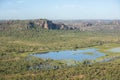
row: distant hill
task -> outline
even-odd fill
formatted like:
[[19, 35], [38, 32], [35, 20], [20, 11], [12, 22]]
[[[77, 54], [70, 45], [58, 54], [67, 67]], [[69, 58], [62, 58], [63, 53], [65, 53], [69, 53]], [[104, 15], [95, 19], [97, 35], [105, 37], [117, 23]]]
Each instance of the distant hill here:
[[34, 20], [1, 20], [0, 23], [0, 30], [23, 30], [34, 29], [32, 28], [36, 29], [41, 28], [46, 29], [50, 30], [48, 29], [57, 30], [74, 30], [87, 31], [102, 30], [120, 30], [120, 20], [55, 20], [51, 21], [46, 19], [36, 19]]
[[17, 30], [15, 29], [20, 30], [25, 30], [34, 28], [39, 29], [37, 28], [50, 29], [68, 29], [68, 27], [62, 23], [53, 23], [52, 21], [45, 19], [37, 19], [35, 20], [5, 20], [7, 21], [3, 20], [5, 21], [0, 21], [0, 30], [11, 30], [12, 29]]
[[101, 30], [120, 30], [120, 20], [56, 20], [53, 22], [58, 23], [56, 22], [61, 22], [68, 26], [70, 29], [76, 29], [82, 31], [88, 31]]

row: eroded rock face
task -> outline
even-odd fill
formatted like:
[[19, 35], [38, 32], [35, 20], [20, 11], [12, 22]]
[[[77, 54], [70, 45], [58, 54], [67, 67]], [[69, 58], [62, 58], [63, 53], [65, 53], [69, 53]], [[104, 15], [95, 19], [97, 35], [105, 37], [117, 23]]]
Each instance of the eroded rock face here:
[[34, 23], [37, 27], [41, 27], [45, 29], [54, 29], [52, 30], [57, 29], [67, 29], [68, 26], [64, 25], [66, 24], [60, 23], [53, 23], [52, 21], [48, 20], [35, 20]]
[[57, 20], [53, 22], [56, 22], [54, 23], [61, 22], [68, 26], [68, 29], [76, 30], [85, 31], [89, 31], [102, 30], [120, 30], [120, 20]]
[[42, 26], [43, 28], [48, 29], [67, 29], [69, 27], [62, 23], [54, 23], [51, 21], [47, 20], [46, 22], [45, 20]]
[[36, 29], [40, 28], [47, 29], [53, 29], [53, 30], [55, 29], [60, 30], [58, 29], [63, 30], [73, 30], [88, 31], [103, 30], [120, 30], [120, 20], [98, 20], [100, 21], [96, 20], [88, 20], [90, 21], [84, 20], [86, 21], [82, 20], [84, 21], [80, 20], [79, 22], [79, 20], [67, 21], [59, 21], [55, 22], [55, 21], [53, 22], [49, 20], [45, 19], [37, 19], [35, 20], [8, 20], [0, 21], [0, 30], [9, 30], [11, 29], [24, 30], [36, 28]]
[[38, 28], [51, 29], [65, 29], [68, 27], [62, 23], [61, 24], [53, 23], [52, 21], [44, 19], [38, 19], [36, 20], [12, 20], [4, 21], [0, 21], [0, 30], [4, 30], [15, 29], [21, 29], [19, 30], [24, 29]]

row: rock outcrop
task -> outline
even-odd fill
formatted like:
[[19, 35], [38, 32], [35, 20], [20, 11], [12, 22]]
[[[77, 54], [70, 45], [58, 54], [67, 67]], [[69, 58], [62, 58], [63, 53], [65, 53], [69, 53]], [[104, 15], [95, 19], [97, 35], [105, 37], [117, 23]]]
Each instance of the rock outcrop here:
[[69, 27], [65, 25], [66, 24], [60, 23], [53, 23], [52, 21], [48, 20], [37, 20], [39, 21], [34, 21], [34, 23], [38, 26], [40, 26], [45, 29], [67, 29]]
[[58, 20], [54, 21], [55, 23], [60, 22], [61, 22], [68, 26], [68, 29], [78, 30], [83, 31], [89, 31], [102, 30], [120, 30], [120, 20]]
[[36, 28], [35, 29], [41, 28], [45, 29], [62, 30], [74, 30], [87, 31], [102, 30], [120, 30], [120, 20], [78, 20], [68, 21], [70, 20], [66, 21], [62, 20], [63, 21], [52, 21], [45, 19], [38, 19], [34, 20], [10, 20], [0, 21], [0, 30], [9, 30], [11, 29], [24, 30]]
[[4, 21], [0, 21], [0, 30], [4, 30], [15, 29], [26, 29], [37, 28], [50, 29], [68, 29], [68, 26], [67, 26], [62, 23], [53, 23], [52, 21], [44, 19], [38, 19], [36, 20], [12, 20]]
[[23, 29], [21, 30], [27, 29], [38, 28], [51, 29], [68, 29], [68, 26], [64, 25], [66, 24], [60, 23], [53, 23], [52, 21], [44, 19], [38, 19], [36, 20], [12, 20], [4, 21], [0, 21], [0, 30], [16, 29]]

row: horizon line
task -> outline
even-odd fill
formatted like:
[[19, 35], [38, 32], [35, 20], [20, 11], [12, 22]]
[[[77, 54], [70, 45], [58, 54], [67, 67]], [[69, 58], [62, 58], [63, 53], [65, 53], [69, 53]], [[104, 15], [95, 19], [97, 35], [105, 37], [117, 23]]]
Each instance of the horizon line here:
[[53, 20], [53, 21], [56, 20], [67, 20], [65, 21], [70, 20], [120, 20], [120, 19], [53, 19], [41, 18], [32, 18], [30, 19], [0, 19], [0, 20], [4, 21], [5, 20], [40, 20], [40, 19]]

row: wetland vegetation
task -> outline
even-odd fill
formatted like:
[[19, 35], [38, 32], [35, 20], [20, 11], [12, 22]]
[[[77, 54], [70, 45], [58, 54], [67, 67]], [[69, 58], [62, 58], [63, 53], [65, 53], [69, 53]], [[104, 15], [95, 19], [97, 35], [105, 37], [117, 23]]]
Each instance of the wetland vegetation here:
[[[114, 31], [88, 31], [68, 30], [53, 30], [35, 29], [31, 29], [29, 30], [14, 30], [0, 31], [0, 80], [31, 80], [29, 79], [38, 80], [80, 80], [119, 80], [120, 78], [120, 57], [119, 59], [120, 53], [118, 52], [110, 52], [109, 50], [113, 48], [120, 47], [120, 32], [116, 30]], [[69, 66], [65, 63], [68, 61], [62, 60], [63, 61], [48, 59], [46, 60], [41, 58], [37, 58], [33, 56], [29, 55], [34, 53], [53, 52], [67, 50], [77, 50], [81, 49], [83, 50], [86, 48], [99, 48], [98, 51], [103, 53], [106, 55], [95, 59], [98, 60], [102, 60], [108, 58], [117, 57], [119, 57], [115, 59], [107, 62], [97, 62], [93, 64], [87, 64], [92, 61], [86, 60], [78, 63], [74, 61], [69, 61], [74, 64], [75, 62], [76, 66], [73, 65]], [[86, 53], [84, 54], [91, 55], [91, 53]]]

